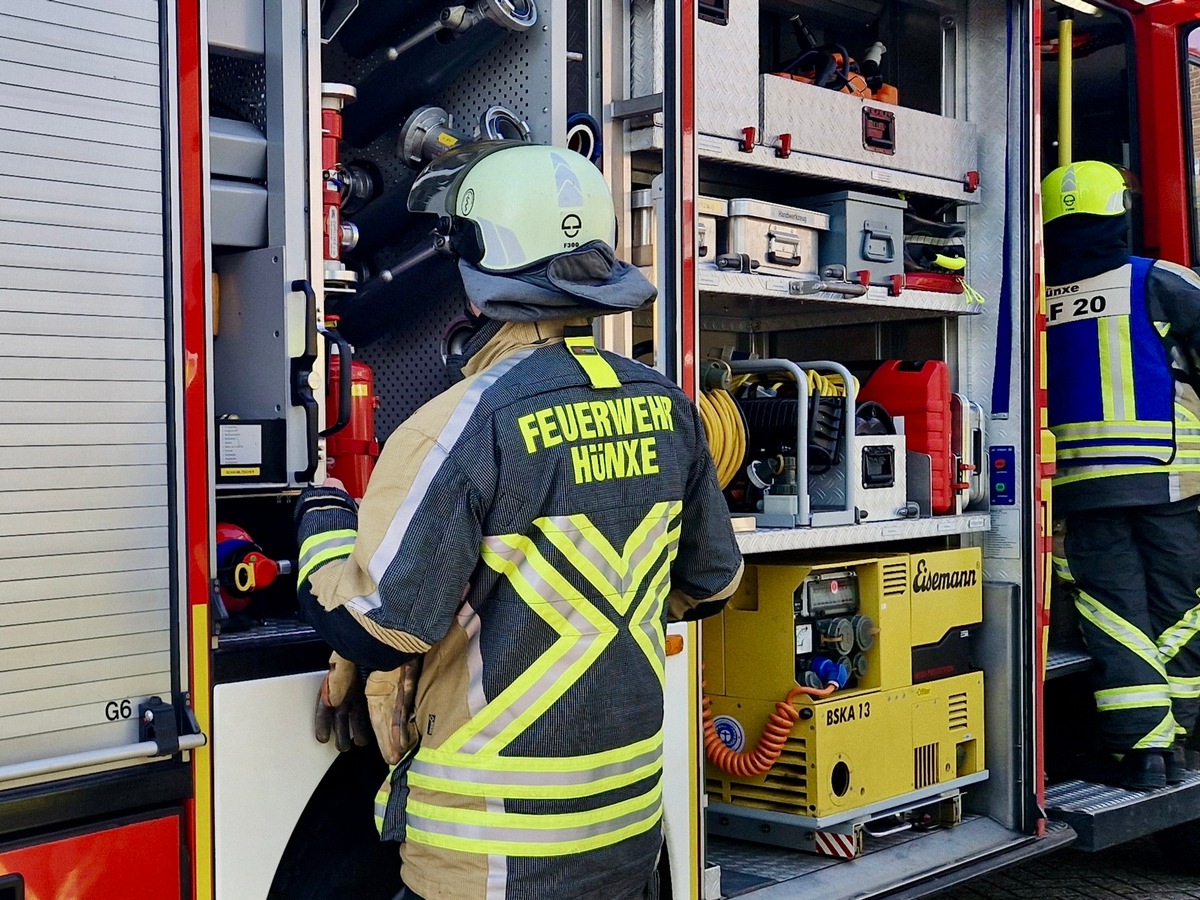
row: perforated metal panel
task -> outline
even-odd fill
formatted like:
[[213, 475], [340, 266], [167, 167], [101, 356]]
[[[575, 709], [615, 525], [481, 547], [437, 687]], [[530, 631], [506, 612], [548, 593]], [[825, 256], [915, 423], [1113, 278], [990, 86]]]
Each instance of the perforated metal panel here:
[[100, 0], [88, 4], [25, 0], [0, 7], [0, 173], [0, 366], [0, 641], [0, 765], [137, 742], [137, 705], [150, 695], [171, 697], [171, 532], [168, 373], [171, 362], [164, 221], [162, 87], [159, 4], [148, 0]]
[[[565, 0], [537, 0], [539, 22], [528, 33], [509, 35], [491, 55], [426, 103], [443, 107], [454, 117], [456, 127], [472, 135], [483, 113], [493, 105], [503, 105], [520, 116], [529, 126], [533, 142], [560, 144], [565, 136]], [[381, 405], [376, 415], [376, 429], [381, 441], [422, 404], [450, 386], [440, 353], [444, 327], [464, 311], [464, 298], [460, 290], [428, 291], [428, 265], [402, 276], [403, 290], [396, 292], [412, 309], [402, 328], [358, 351], [358, 357], [373, 368]], [[367, 159], [379, 167], [388, 186], [395, 183], [409, 170], [396, 155], [400, 127], [406, 114], [366, 149], [347, 152], [347, 159]], [[322, 80], [355, 84], [362, 81], [384, 58], [384, 49], [361, 61], [343, 53], [334, 41], [324, 49]], [[407, 247], [382, 250], [374, 260], [377, 269], [395, 264]], [[447, 265], [441, 260], [430, 265]]]
[[236, 119], [250, 122], [263, 133], [266, 129], [265, 90], [265, 65], [262, 57], [232, 57], [213, 52], [209, 58], [209, 78], [210, 114], [215, 117]]

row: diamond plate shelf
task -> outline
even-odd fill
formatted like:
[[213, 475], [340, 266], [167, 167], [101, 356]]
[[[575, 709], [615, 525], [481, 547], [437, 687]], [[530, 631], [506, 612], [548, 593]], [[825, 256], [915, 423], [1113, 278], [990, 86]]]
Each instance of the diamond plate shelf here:
[[[793, 150], [787, 158], [776, 156], [775, 148], [757, 144], [747, 153], [737, 140], [701, 134], [695, 139], [700, 160], [763, 169], [832, 181], [857, 183], [867, 190], [902, 191], [951, 200], [968, 205], [982, 203], [982, 191], [968, 192], [963, 182], [874, 166], [864, 163], [827, 157]], [[658, 123], [630, 131], [627, 146], [631, 151], [662, 151], [664, 144], [664, 128]]]
[[735, 534], [739, 548], [744, 555], [860, 545], [987, 532], [991, 527], [991, 516], [985, 512], [955, 516], [942, 516], [909, 520], [866, 522], [854, 525], [813, 528], [779, 529], [763, 529]]
[[872, 286], [864, 296], [854, 296], [831, 292], [803, 293], [805, 282], [815, 280], [815, 275], [803, 278], [766, 274], [745, 274], [720, 271], [710, 264], [701, 264], [696, 276], [701, 300], [701, 328], [712, 331], [768, 331], [878, 321], [886, 319], [977, 315], [982, 308], [967, 303], [967, 295], [908, 290], [892, 297], [884, 287]]
[[1048, 680], [1090, 670], [1093, 665], [1093, 657], [1083, 649], [1051, 647], [1048, 652], [1045, 678]]
[[1149, 791], [1133, 791], [1113, 786], [1073, 779], [1046, 787], [1046, 807], [1051, 817], [1068, 824], [1077, 834], [1076, 848], [1090, 852], [1106, 849], [1175, 825], [1194, 820], [1200, 797], [1200, 773], [1188, 772], [1183, 783]]

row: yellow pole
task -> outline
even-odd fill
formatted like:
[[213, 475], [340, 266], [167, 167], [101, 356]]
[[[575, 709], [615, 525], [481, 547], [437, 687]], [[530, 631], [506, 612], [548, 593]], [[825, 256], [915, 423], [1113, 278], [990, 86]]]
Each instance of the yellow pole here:
[[1073, 22], [1070, 15], [1060, 12], [1059, 31], [1059, 97], [1058, 112], [1059, 124], [1058, 133], [1059, 167], [1072, 164], [1073, 159]]

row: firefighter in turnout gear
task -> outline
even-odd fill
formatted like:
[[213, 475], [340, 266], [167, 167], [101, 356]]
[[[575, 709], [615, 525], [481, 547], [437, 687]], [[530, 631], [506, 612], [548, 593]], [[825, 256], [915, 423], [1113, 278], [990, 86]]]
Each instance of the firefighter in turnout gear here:
[[405, 897], [543, 900], [642, 898], [650, 892], [661, 842], [665, 624], [718, 613], [741, 579], [742, 565], [697, 410], [675, 384], [646, 366], [595, 348], [589, 319], [640, 307], [656, 293], [639, 271], [614, 258], [615, 220], [611, 196], [600, 172], [578, 154], [552, 147], [485, 141], [450, 150], [417, 177], [409, 209], [436, 214], [439, 241], [456, 257], [478, 329], [456, 361], [463, 379], [417, 411], [389, 437], [359, 509], [345, 492], [329, 485], [304, 491], [297, 503], [300, 602], [307, 619], [340, 655], [373, 672], [365, 688], [375, 732], [393, 768], [376, 804], [376, 819], [384, 839], [400, 840]]
[[1131, 256], [1127, 248], [1130, 191], [1121, 171], [1103, 162], [1081, 162], [1052, 171], [1043, 184], [1047, 295], [1049, 419], [1058, 449], [1053, 501], [1056, 516], [1065, 516], [1065, 539], [1056, 555], [1056, 569], [1074, 595], [1086, 644], [1095, 660], [1093, 675], [1098, 720], [1105, 749], [1122, 756], [1117, 780], [1127, 787], [1147, 789], [1181, 781], [1196, 757], [1186, 749], [1200, 708], [1200, 518], [1197, 508], [1200, 491], [1200, 277], [1176, 264]]

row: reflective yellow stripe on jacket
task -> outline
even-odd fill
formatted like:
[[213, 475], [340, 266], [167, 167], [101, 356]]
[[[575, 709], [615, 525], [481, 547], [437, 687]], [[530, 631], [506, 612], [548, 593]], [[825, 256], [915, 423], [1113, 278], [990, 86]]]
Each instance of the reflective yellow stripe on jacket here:
[[[546, 712], [594, 665], [623, 629], [546, 559], [534, 539], [524, 534], [486, 537], [481, 554], [484, 563], [507, 578], [515, 593], [558, 636], [548, 649], [518, 678], [437, 748], [419, 748], [408, 775], [409, 786], [427, 791], [407, 804], [407, 839], [422, 844], [471, 853], [540, 857], [577, 853], [609, 846], [653, 828], [661, 818], [662, 732], [632, 744], [584, 756], [526, 757], [500, 754]], [[663, 609], [669, 589], [670, 568], [678, 550], [680, 502], [656, 503], [618, 552], [586, 516], [545, 517], [532, 523], [536, 529], [616, 612], [661, 683], [664, 679]], [[568, 813], [509, 813], [498, 802], [482, 809], [440, 804], [427, 798], [448, 795], [497, 801], [582, 800], [644, 783], [646, 790], [617, 802]]]

